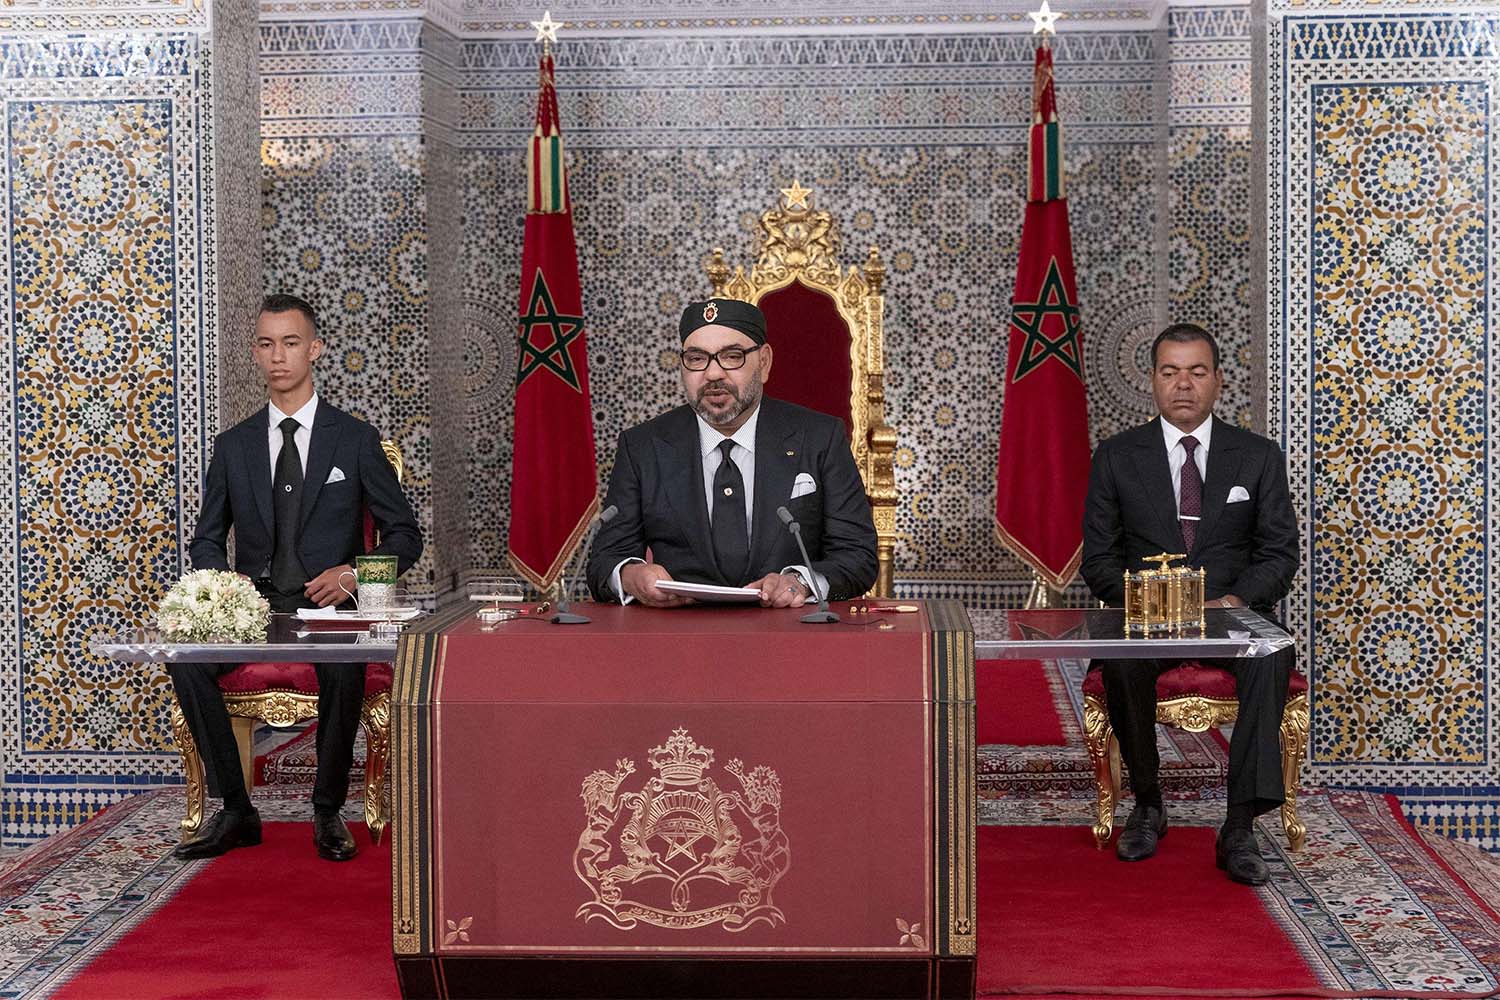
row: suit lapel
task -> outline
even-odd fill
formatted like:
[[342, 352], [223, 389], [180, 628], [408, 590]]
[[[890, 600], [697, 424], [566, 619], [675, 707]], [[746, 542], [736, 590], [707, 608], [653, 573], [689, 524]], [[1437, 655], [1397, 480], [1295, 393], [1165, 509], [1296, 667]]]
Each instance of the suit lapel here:
[[1228, 494], [1238, 477], [1244, 454], [1233, 428], [1215, 419], [1208, 453], [1206, 477], [1200, 523], [1195, 538], [1195, 551], [1203, 546], [1206, 540], [1211, 538], [1218, 518], [1224, 509]]
[[304, 490], [300, 513], [300, 524], [305, 525], [332, 468], [342, 429], [336, 410], [321, 400], [318, 405], [310, 438], [309, 451], [304, 478]]
[[269, 454], [269, 406], [261, 411], [261, 418], [256, 421], [250, 421], [241, 435], [240, 447], [242, 448], [256, 506], [262, 520], [267, 537], [274, 538], [274, 516], [271, 493], [273, 485]]
[[1134, 456], [1141, 482], [1144, 486], [1149, 504], [1156, 514], [1164, 532], [1163, 538], [1171, 540], [1170, 548], [1176, 551], [1183, 551], [1185, 547], [1180, 524], [1176, 517], [1177, 507], [1172, 487], [1171, 473], [1159, 419], [1142, 426], [1136, 438]]
[[686, 534], [705, 566], [710, 567], [722, 578], [712, 550], [703, 476], [703, 462], [699, 447], [696, 419], [689, 408], [684, 408], [685, 420], [676, 421], [665, 436], [659, 435], [654, 439], [658, 468], [662, 474], [663, 487], [669, 503], [686, 528]]
[[787, 503], [797, 472], [796, 453], [800, 451], [801, 432], [779, 420], [774, 405], [763, 397], [761, 414], [756, 433], [755, 476], [752, 532], [750, 542], [750, 572], [755, 572], [774, 549], [775, 541], [786, 529], [780, 522], [776, 509]]

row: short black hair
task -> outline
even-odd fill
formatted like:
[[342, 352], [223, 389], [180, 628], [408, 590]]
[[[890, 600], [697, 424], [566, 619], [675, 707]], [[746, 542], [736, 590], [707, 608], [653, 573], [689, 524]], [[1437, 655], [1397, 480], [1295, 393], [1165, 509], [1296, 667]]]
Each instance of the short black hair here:
[[258, 314], [270, 313], [277, 314], [295, 310], [303, 315], [312, 327], [315, 338], [319, 338], [317, 319], [313, 307], [305, 300], [295, 295], [286, 293], [273, 293], [263, 298]]
[[1151, 353], [1152, 372], [1156, 370], [1158, 349], [1164, 341], [1183, 343], [1198, 341], [1206, 342], [1211, 348], [1213, 368], [1216, 372], [1220, 367], [1220, 350], [1215, 338], [1204, 328], [1196, 324], [1183, 322], [1171, 325], [1158, 334], [1152, 344]]

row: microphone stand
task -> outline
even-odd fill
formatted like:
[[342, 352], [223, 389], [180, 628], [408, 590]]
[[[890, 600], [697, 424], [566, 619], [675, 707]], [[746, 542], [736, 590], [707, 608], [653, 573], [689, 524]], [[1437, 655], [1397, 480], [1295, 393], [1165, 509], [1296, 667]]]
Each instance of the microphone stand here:
[[[586, 624], [592, 622], [589, 617], [571, 611], [568, 596], [568, 581], [565, 573], [562, 578], [562, 587], [555, 613], [548, 621], [552, 624]], [[578, 549], [585, 561], [594, 536], [600, 526], [612, 520], [618, 512], [618, 506], [611, 505], [596, 516], [590, 525], [583, 542]]]
[[829, 609], [826, 593], [819, 595], [815, 575], [812, 569], [812, 562], [801, 536], [801, 527], [784, 505], [777, 509], [778, 516], [789, 529], [797, 543], [810, 577], [808, 584], [814, 596], [818, 598], [818, 610], [808, 613], [799, 619], [801, 623], [818, 624], [837, 623], [841, 621], [840, 617]]

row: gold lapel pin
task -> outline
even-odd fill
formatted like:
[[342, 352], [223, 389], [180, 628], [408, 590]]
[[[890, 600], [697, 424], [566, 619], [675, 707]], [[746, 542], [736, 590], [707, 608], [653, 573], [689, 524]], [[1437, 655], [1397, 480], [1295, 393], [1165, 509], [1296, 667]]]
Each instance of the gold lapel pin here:
[[795, 451], [789, 450], [785, 453], [787, 457], [795, 457]]

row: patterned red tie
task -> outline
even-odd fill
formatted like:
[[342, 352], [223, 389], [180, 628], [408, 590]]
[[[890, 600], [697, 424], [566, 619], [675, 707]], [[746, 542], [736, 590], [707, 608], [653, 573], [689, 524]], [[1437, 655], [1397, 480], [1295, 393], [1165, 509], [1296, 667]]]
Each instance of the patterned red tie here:
[[1187, 456], [1181, 471], [1179, 493], [1179, 513], [1181, 529], [1187, 554], [1192, 552], [1201, 513], [1203, 483], [1194, 455], [1199, 442], [1190, 434], [1180, 439]]

